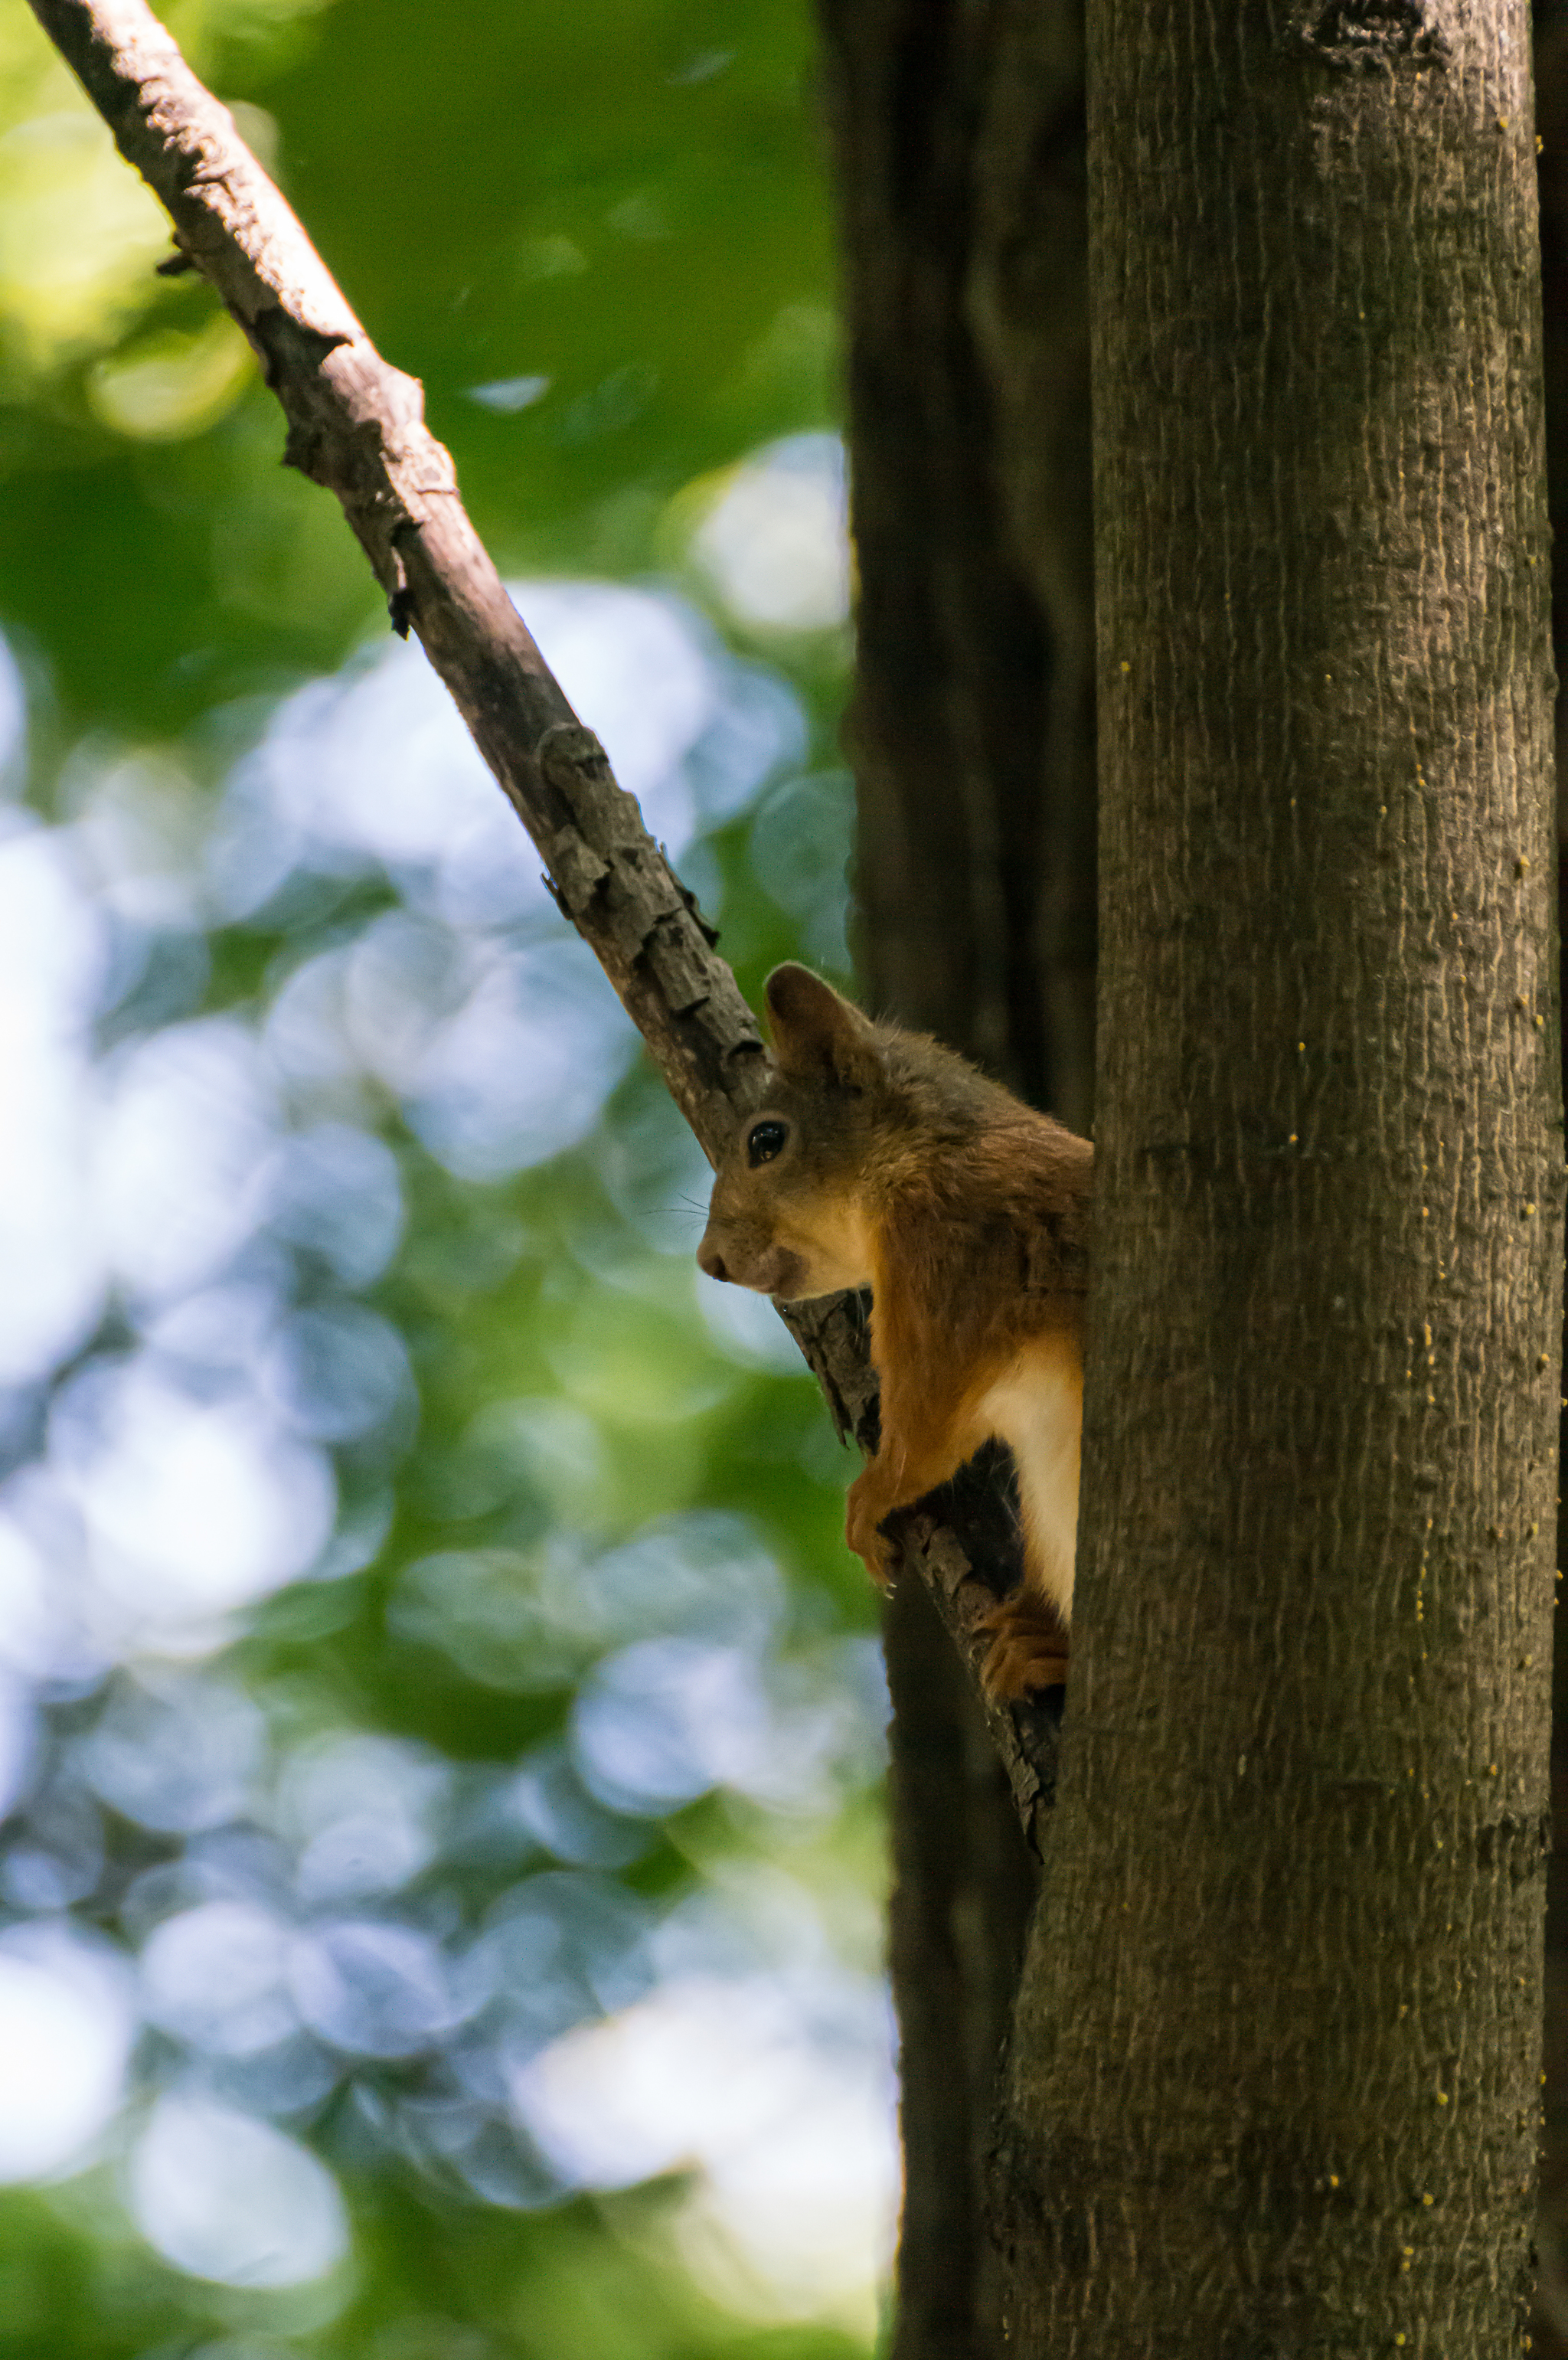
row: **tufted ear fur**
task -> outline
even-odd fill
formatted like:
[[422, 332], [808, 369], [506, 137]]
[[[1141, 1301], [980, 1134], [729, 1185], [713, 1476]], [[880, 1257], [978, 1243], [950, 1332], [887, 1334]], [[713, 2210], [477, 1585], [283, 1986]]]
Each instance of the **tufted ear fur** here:
[[776, 1061], [780, 1073], [790, 1079], [836, 1083], [847, 1089], [863, 1089], [878, 1075], [882, 1062], [875, 1029], [863, 1013], [813, 973], [800, 965], [789, 962], [775, 969], [767, 980], [766, 996]]

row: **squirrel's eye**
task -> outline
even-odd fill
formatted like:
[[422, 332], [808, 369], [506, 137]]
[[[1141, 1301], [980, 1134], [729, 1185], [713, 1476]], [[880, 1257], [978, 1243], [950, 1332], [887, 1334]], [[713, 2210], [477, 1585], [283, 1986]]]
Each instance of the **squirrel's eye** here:
[[776, 1159], [785, 1144], [788, 1137], [787, 1125], [776, 1120], [762, 1120], [754, 1125], [747, 1138], [748, 1163], [753, 1169]]

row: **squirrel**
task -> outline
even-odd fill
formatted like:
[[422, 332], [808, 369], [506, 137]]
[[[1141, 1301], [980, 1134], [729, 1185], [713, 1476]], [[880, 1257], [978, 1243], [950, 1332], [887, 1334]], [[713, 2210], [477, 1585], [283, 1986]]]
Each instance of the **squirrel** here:
[[990, 1612], [984, 1682], [997, 1699], [1021, 1699], [1064, 1678], [1076, 1539], [1092, 1146], [931, 1038], [870, 1019], [811, 971], [791, 962], [774, 969], [766, 985], [774, 1065], [764, 1096], [719, 1161], [698, 1263], [709, 1275], [789, 1301], [870, 1287], [870, 1354], [880, 1382], [880, 1447], [848, 1491], [846, 1541], [883, 1588], [890, 1581], [894, 1559], [883, 1521], [944, 1481], [991, 1437], [1009, 1445], [1017, 1465], [1024, 1546], [1024, 1584]]

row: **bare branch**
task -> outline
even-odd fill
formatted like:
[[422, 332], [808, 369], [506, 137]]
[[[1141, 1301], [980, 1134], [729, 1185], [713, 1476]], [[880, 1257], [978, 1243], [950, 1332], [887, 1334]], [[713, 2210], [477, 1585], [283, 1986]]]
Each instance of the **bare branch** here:
[[[180, 253], [209, 279], [254, 347], [288, 421], [285, 459], [337, 497], [386, 594], [394, 628], [416, 633], [541, 857], [560, 904], [594, 951], [711, 1162], [758, 1093], [766, 1061], [756, 1022], [691, 897], [644, 826], [637, 800], [617, 786], [599, 741], [579, 721], [509, 598], [460, 500], [452, 457], [424, 426], [422, 387], [380, 357], [288, 204], [143, 0], [31, 0], [35, 14], [110, 127], [120, 149], [167, 206]], [[981, 1544], [985, 1501], [953, 1525], [910, 1516], [902, 1562], [923, 1578], [975, 1684], [987, 1641], [974, 1626], [995, 1594], [975, 1568], [995, 1568], [1001, 1587], [1007, 1549]], [[784, 1315], [822, 1385], [839, 1428], [866, 1443], [875, 1433], [875, 1390], [855, 1308], [840, 1297]], [[1054, 1781], [1054, 1729], [1047, 1715], [985, 1706], [1030, 1841]]]

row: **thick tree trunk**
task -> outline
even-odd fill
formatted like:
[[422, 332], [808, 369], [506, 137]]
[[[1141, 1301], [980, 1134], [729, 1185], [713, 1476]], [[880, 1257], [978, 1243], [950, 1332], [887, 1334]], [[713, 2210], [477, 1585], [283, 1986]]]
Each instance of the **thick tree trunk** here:
[[997, 2176], [1018, 2350], [1225, 2360], [1411, 2349], [1461, 2360], [1509, 2348], [1528, 2304], [1538, 2087], [1562, 1207], [1534, 161], [1525, 11], [1243, 7], [1221, 38], [1178, 0], [1090, 0], [1103, 825], [1096, 1250], [1074, 1675], [1044, 1911], [1025, 1965]]

